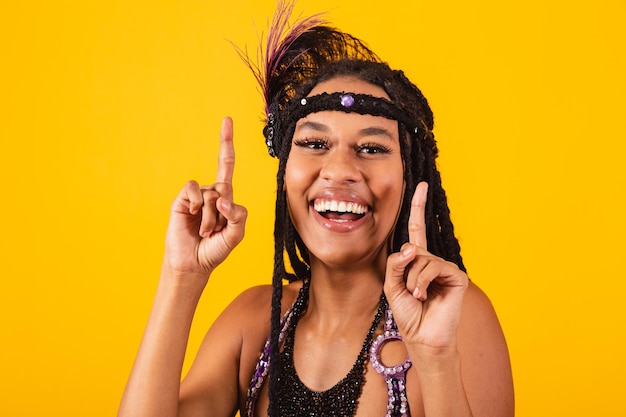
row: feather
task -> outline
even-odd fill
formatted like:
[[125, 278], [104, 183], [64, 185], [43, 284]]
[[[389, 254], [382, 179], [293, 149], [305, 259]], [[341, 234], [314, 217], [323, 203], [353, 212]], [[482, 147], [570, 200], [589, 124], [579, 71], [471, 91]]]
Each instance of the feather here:
[[[248, 52], [234, 45], [240, 57], [252, 72], [260, 87], [265, 105], [265, 115], [269, 114], [269, 108], [275, 96], [285, 86], [281, 79], [281, 73], [290, 68], [292, 64], [308, 51], [308, 48], [294, 51], [291, 49], [295, 42], [304, 34], [319, 26], [328, 23], [320, 17], [324, 14], [318, 13], [308, 17], [298, 17], [293, 24], [289, 24], [295, 4], [295, 0], [279, 0], [275, 14], [269, 27], [265, 49], [260, 46], [257, 52], [256, 62], [249, 56]], [[262, 45], [262, 34], [258, 44]]]

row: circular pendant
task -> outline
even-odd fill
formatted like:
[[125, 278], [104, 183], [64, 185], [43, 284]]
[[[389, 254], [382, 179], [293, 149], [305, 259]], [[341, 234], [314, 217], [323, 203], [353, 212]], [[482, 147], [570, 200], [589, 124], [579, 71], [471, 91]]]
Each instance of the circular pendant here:
[[383, 334], [380, 335], [374, 340], [370, 349], [370, 361], [375, 370], [380, 374], [385, 376], [404, 375], [411, 365], [411, 361], [408, 355], [402, 363], [394, 366], [386, 366], [381, 361], [381, 349], [384, 344], [390, 341], [396, 340], [403, 341], [402, 337], [399, 332], [392, 330], [385, 330]]

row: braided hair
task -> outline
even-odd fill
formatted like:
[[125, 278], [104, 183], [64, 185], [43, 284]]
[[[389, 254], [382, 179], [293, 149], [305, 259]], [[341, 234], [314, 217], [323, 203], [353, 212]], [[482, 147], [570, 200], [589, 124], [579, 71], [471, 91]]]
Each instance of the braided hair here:
[[404, 167], [405, 193], [391, 244], [391, 251], [396, 252], [408, 239], [408, 222], [412, 197], [418, 183], [424, 181], [429, 184], [425, 215], [428, 250], [435, 255], [452, 262], [465, 272], [458, 241], [455, 236], [445, 193], [436, 164], [438, 150], [432, 130], [434, 126], [433, 114], [424, 95], [401, 71], [392, 69], [359, 39], [329, 26], [316, 15], [301, 20], [292, 26], [287, 25], [294, 4], [280, 2], [268, 36], [263, 66], [259, 66], [243, 53], [242, 58], [252, 70], [261, 85], [265, 100], [266, 124], [263, 131], [270, 155], [278, 158], [274, 235], [274, 257], [270, 347], [269, 408], [269, 416], [277, 416], [278, 373], [280, 369], [279, 340], [283, 280], [290, 282], [310, 278], [310, 263], [309, 252], [293, 224], [288, 211], [284, 182], [285, 170], [296, 122], [289, 114], [290, 104], [306, 98], [313, 88], [321, 82], [334, 78], [348, 76], [379, 86], [386, 92], [390, 100], [405, 116], [398, 120], [400, 143]]

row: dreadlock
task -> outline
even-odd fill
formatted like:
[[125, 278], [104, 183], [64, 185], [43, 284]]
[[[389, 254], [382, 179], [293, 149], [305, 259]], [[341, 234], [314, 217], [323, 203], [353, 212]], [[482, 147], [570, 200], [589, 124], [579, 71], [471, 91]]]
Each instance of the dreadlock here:
[[337, 77], [350, 76], [380, 87], [386, 92], [392, 103], [406, 114], [412, 125], [398, 119], [399, 133], [406, 187], [402, 204], [391, 242], [391, 251], [396, 252], [408, 239], [408, 222], [412, 197], [418, 183], [424, 181], [429, 184], [425, 215], [428, 250], [435, 255], [452, 262], [465, 271], [450, 215], [446, 196], [436, 164], [438, 150], [432, 130], [434, 126], [433, 114], [424, 95], [401, 71], [393, 70], [360, 40], [329, 26], [316, 15], [302, 19], [291, 27], [288, 23], [294, 4], [281, 1], [271, 26], [262, 67], [254, 63], [245, 55], [241, 55], [261, 85], [265, 99], [266, 123], [264, 133], [270, 154], [278, 158], [279, 162], [276, 178], [277, 194], [275, 210], [273, 287], [270, 343], [269, 416], [277, 416], [278, 372], [280, 368], [279, 341], [283, 280], [291, 282], [310, 278], [309, 252], [290, 219], [284, 187], [285, 169], [297, 120], [290, 120], [285, 114], [290, 103], [306, 97], [318, 83]]

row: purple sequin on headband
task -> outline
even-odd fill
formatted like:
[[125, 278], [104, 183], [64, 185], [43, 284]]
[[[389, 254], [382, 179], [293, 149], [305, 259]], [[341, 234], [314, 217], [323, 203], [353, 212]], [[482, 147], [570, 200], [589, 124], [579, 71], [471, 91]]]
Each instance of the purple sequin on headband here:
[[355, 100], [353, 96], [348, 94], [344, 95], [342, 95], [340, 99], [343, 106], [347, 108], [351, 107], [355, 102]]

